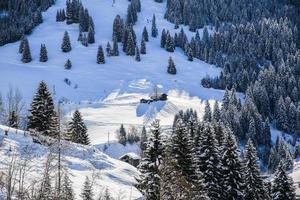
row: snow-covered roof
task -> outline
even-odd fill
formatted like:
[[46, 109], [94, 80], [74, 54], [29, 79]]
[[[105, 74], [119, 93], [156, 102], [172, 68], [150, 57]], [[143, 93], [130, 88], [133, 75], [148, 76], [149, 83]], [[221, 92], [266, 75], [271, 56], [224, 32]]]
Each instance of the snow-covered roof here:
[[120, 159], [124, 158], [126, 156], [130, 157], [128, 158], [136, 159], [140, 159], [142, 158], [138, 155], [134, 153], [130, 152], [131, 153], [127, 153], [123, 155], [118, 159]]

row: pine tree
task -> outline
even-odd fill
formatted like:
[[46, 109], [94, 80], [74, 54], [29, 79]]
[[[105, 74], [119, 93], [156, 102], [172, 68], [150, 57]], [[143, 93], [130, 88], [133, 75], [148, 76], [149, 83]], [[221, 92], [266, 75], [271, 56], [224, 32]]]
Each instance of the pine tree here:
[[121, 124], [118, 134], [118, 137], [119, 143], [125, 146], [127, 142], [127, 134], [123, 124]]
[[134, 51], [136, 51], [135, 56], [135, 60], [139, 62], [141, 61], [140, 54], [140, 52], [138, 46], [136, 46], [136, 50]]
[[88, 33], [88, 43], [91, 44], [95, 43], [95, 40], [94, 31], [90, 26]]
[[206, 187], [208, 195], [211, 200], [217, 200], [222, 198], [222, 187], [221, 183], [222, 177], [222, 164], [220, 158], [220, 153], [218, 147], [218, 141], [216, 140], [214, 131], [213, 127], [208, 124], [202, 124], [200, 130], [198, 142], [196, 149], [196, 157], [198, 157], [197, 166], [203, 174], [204, 183]]
[[134, 56], [135, 54], [135, 50], [136, 48], [133, 36], [131, 32], [130, 31], [127, 42], [126, 54], [130, 56]]
[[203, 121], [210, 122], [212, 121], [212, 117], [211, 108], [209, 103], [207, 99], [205, 102], [205, 110], [204, 114]]
[[167, 72], [170, 74], [175, 75], [177, 72], [175, 64], [172, 58], [170, 57], [169, 56], [168, 67]]
[[113, 33], [112, 37], [113, 39], [116, 38], [117, 42], [121, 42], [122, 40], [123, 31], [124, 25], [122, 20], [120, 16], [121, 15], [117, 15], [114, 20], [113, 25]]
[[174, 52], [175, 48], [174, 40], [170, 34], [169, 35], [169, 31], [167, 34], [165, 48], [168, 52]]
[[70, 136], [71, 136], [71, 140], [72, 142], [81, 144], [85, 145], [89, 145], [90, 143], [89, 138], [87, 134], [87, 128], [83, 121], [81, 114], [77, 109], [74, 113], [72, 118], [68, 125], [68, 129], [67, 131]]
[[23, 45], [22, 58], [22, 62], [24, 63], [28, 63], [32, 61], [31, 53], [28, 40], [26, 39], [25, 38]]
[[141, 134], [140, 144], [140, 148], [142, 152], [142, 155], [143, 153], [146, 149], [147, 145], [147, 132], [145, 126], [143, 126]]
[[291, 177], [289, 177], [285, 171], [286, 168], [284, 162], [280, 162], [275, 173], [275, 177], [272, 186], [272, 199], [275, 200], [296, 200], [296, 198], [295, 189], [293, 185], [293, 181]]
[[[19, 122], [19, 117], [16, 113], [16, 111], [13, 111], [9, 113], [8, 124], [8, 126], [14, 128], [18, 129], [18, 124], [19, 124], [18, 120]], [[0, 105], [0, 111], [2, 111], [1, 108], [2, 105]], [[0, 104], [2, 104], [1, 102]]]
[[145, 200], [159, 200], [160, 198], [159, 194], [160, 192], [160, 180], [159, 167], [161, 163], [162, 155], [163, 148], [162, 147], [161, 130], [160, 125], [158, 120], [156, 120], [152, 123], [150, 131], [150, 136], [147, 143], [147, 147], [145, 151], [144, 152], [144, 156], [138, 168], [141, 173], [141, 175], [137, 181], [138, 181], [138, 185], [137, 186], [144, 196]]
[[65, 64], [64, 67], [66, 70], [70, 70], [72, 68], [72, 64], [70, 60], [71, 59], [68, 59]]
[[112, 200], [112, 198], [108, 189], [106, 187], [105, 192], [103, 198], [103, 200]]
[[97, 58], [97, 63], [100, 64], [105, 64], [105, 59], [103, 49], [101, 45], [98, 47]]
[[142, 39], [141, 44], [141, 52], [139, 53], [143, 54], [146, 54], [146, 43], [144, 39]]
[[150, 41], [149, 40], [148, 32], [146, 26], [145, 26], [143, 30], [142, 36], [142, 40], [144, 40], [146, 42]]
[[213, 121], [215, 122], [219, 122], [221, 117], [220, 108], [219, 107], [219, 103], [216, 101], [214, 105], [213, 112]]
[[72, 183], [67, 173], [65, 173], [63, 179], [61, 189], [60, 200], [74, 200], [75, 198], [74, 192], [72, 187]]
[[40, 62], [47, 62], [48, 58], [47, 54], [47, 50], [45, 44], [41, 44], [40, 55]]
[[88, 39], [86, 34], [84, 32], [82, 39], [82, 41], [81, 42], [83, 46], [88, 47]]
[[245, 178], [245, 200], [262, 200], [267, 199], [266, 192], [263, 186], [263, 180], [261, 176], [260, 175], [260, 170], [258, 165], [257, 164], [258, 160], [257, 153], [252, 141], [250, 140], [249, 139], [245, 149]]
[[56, 112], [55, 110], [51, 117], [49, 127], [49, 132], [48, 136], [55, 138], [58, 138], [60, 133], [60, 127], [58, 114]]
[[45, 135], [49, 135], [51, 120], [52, 116], [54, 113], [54, 105], [52, 97], [47, 87], [46, 83], [43, 80], [39, 85], [38, 89], [35, 95], [31, 104], [30, 113], [29, 117], [28, 118], [28, 130], [41, 133]]
[[65, 31], [62, 44], [61, 46], [62, 52], [70, 52], [72, 49], [69, 36], [67, 31]]
[[155, 38], [156, 38], [158, 34], [158, 30], [156, 26], [156, 18], [154, 13], [152, 20], [152, 23], [151, 36]]
[[21, 38], [21, 41], [19, 47], [19, 53], [22, 54], [23, 53], [24, 45], [27, 39], [25, 35], [24, 34]]
[[167, 35], [165, 29], [163, 29], [162, 32], [161, 36], [161, 40], [160, 44], [161, 48], [165, 48], [166, 44]]
[[81, 41], [83, 40], [83, 36], [82, 31], [79, 31], [78, 39], [76, 40]]
[[236, 141], [233, 134], [229, 131], [225, 140], [222, 159], [222, 165], [223, 167], [222, 172], [223, 176], [222, 181], [222, 185], [224, 186], [223, 191], [222, 198], [227, 199], [243, 199], [244, 197], [244, 192], [243, 185], [244, 187], [243, 171], [242, 164], [240, 158], [239, 152]]
[[82, 191], [80, 197], [81, 195], [82, 200], [92, 200], [94, 199], [94, 195], [92, 189], [93, 191], [92, 185], [88, 177], [86, 177], [83, 187]]
[[113, 42], [113, 48], [111, 54], [114, 56], [119, 56], [119, 51], [117, 39], [114, 39]]
[[106, 48], [106, 55], [109, 57], [112, 55], [110, 54], [111, 52], [111, 46], [109, 42], [108, 41]]

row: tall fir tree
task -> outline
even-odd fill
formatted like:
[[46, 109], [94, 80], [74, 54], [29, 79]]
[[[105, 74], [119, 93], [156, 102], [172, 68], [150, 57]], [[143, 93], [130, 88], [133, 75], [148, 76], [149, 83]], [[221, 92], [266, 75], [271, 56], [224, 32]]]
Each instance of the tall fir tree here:
[[54, 113], [54, 105], [52, 97], [45, 82], [43, 80], [39, 85], [38, 89], [32, 101], [30, 111], [29, 109], [30, 114], [28, 118], [28, 129], [29, 131], [33, 131], [41, 133], [45, 135], [49, 135], [51, 121]]
[[67, 173], [65, 173], [63, 177], [61, 188], [60, 200], [74, 200], [75, 198], [74, 192], [72, 187], [72, 183]]
[[103, 49], [101, 45], [98, 47], [97, 58], [97, 63], [100, 64], [105, 64], [105, 59]]
[[146, 43], [144, 39], [142, 39], [141, 44], [141, 52], [139, 53], [144, 54], [148, 53], [147, 52], [146, 47]]
[[263, 200], [268, 198], [266, 195], [266, 191], [264, 187], [263, 180], [260, 174], [260, 170], [258, 164], [258, 159], [256, 150], [252, 141], [248, 140], [245, 150], [245, 154], [244, 155], [245, 159], [244, 164], [245, 162], [245, 172], [244, 170], [245, 176], [245, 200]]
[[142, 39], [146, 42], [150, 41], [149, 40], [149, 37], [148, 32], [146, 26], [145, 26], [142, 33]]
[[83, 187], [82, 191], [80, 195], [82, 199], [83, 200], [93, 200], [94, 198], [93, 189], [92, 184], [88, 177], [86, 177]]
[[141, 60], [140, 53], [140, 51], [137, 45], [136, 48], [135, 53], [136, 51], [135, 56], [135, 60], [138, 62], [142, 61]]
[[161, 136], [161, 130], [160, 125], [158, 120], [156, 120], [151, 124], [150, 135], [147, 143], [147, 147], [144, 152], [144, 156], [138, 168], [142, 175], [137, 179], [138, 183], [137, 186], [144, 196], [145, 200], [160, 200], [160, 180], [159, 167], [161, 163], [163, 147]]
[[40, 60], [38, 61], [43, 62], [47, 62], [48, 60], [47, 50], [45, 44], [41, 44], [40, 53]]
[[286, 170], [286, 166], [285, 166], [284, 162], [281, 161], [277, 168], [277, 169], [274, 176], [274, 180], [272, 186], [272, 193], [271, 195], [273, 200], [296, 200], [295, 188], [294, 187], [292, 178], [288, 176], [285, 170]]
[[61, 47], [62, 52], [70, 52], [72, 49], [70, 40], [69, 35], [67, 31], [65, 31], [62, 44]]
[[168, 65], [167, 72], [170, 74], [175, 75], [177, 72], [177, 70], [174, 62], [172, 58], [173, 57], [169, 57]]
[[22, 57], [22, 62], [24, 63], [28, 63], [32, 61], [31, 53], [29, 43], [27, 39], [25, 39], [23, 44]]
[[87, 128], [84, 122], [83, 121], [81, 114], [77, 109], [74, 113], [72, 118], [68, 125], [68, 129], [67, 131], [68, 133], [71, 137], [71, 141], [77, 143], [85, 145], [89, 145], [90, 143], [90, 141], [87, 132]]
[[154, 13], [153, 15], [152, 21], [151, 36], [155, 38], [158, 36], [158, 30], [156, 24], [156, 18]]

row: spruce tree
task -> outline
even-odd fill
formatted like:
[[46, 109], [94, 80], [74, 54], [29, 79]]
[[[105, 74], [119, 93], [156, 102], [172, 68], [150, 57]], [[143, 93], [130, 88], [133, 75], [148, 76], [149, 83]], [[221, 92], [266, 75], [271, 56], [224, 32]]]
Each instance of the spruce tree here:
[[78, 39], [77, 40], [81, 42], [83, 40], [83, 36], [82, 31], [79, 31]]
[[136, 48], [135, 53], [136, 51], [135, 56], [135, 60], [138, 62], [142, 61], [141, 60], [140, 56], [140, 52], [138, 46], [136, 46]]
[[[147, 145], [147, 132], [145, 126], [143, 126], [141, 134], [140, 144], [140, 148], [142, 153], [143, 155], [143, 153], [146, 149]], [[300, 151], [300, 148], [299, 149]]]
[[98, 47], [97, 58], [97, 63], [100, 64], [105, 64], [105, 59], [103, 49], [101, 45]]
[[222, 180], [222, 185], [224, 186], [222, 194], [222, 198], [227, 199], [243, 199], [244, 197], [244, 180], [242, 162], [241, 163], [239, 152], [235, 138], [235, 136], [230, 132], [228, 132], [227, 137], [226, 137], [224, 146], [222, 160], [222, 167], [223, 165], [222, 172], [223, 175]]
[[160, 125], [158, 120], [155, 120], [151, 126], [150, 132], [150, 136], [147, 142], [147, 147], [144, 152], [144, 156], [138, 168], [142, 175], [137, 179], [138, 183], [137, 187], [141, 192], [144, 196], [145, 200], [160, 200], [160, 178], [159, 167], [161, 163], [163, 148], [161, 136], [161, 130]]
[[146, 47], [146, 43], [144, 39], [142, 39], [141, 44], [141, 49], [140, 53], [142, 54], [146, 54], [146, 50], [147, 52]]
[[22, 55], [22, 62], [24, 63], [28, 63], [32, 61], [31, 53], [28, 40], [26, 38], [24, 41]]
[[114, 56], [119, 56], [119, 51], [117, 39], [114, 39], [113, 42], [113, 48], [111, 54]]
[[206, 123], [200, 126], [199, 130], [200, 128], [198, 143], [196, 149], [196, 157], [198, 157], [197, 166], [203, 174], [204, 183], [206, 187], [208, 195], [211, 200], [217, 200], [222, 198], [222, 187], [221, 183], [222, 177], [222, 166], [219, 149], [218, 142], [215, 135], [213, 127]]
[[30, 111], [29, 109], [30, 114], [28, 118], [28, 130], [44, 134], [45, 135], [49, 135], [51, 121], [52, 116], [54, 113], [54, 105], [52, 97], [45, 82], [43, 80], [39, 85], [38, 89], [32, 101]]
[[247, 200], [263, 200], [267, 198], [265, 189], [263, 185], [263, 180], [261, 176], [260, 175], [260, 170], [258, 165], [257, 164], [258, 160], [257, 153], [252, 141], [248, 140], [245, 150], [245, 156], [244, 154], [245, 160], [245, 195], [244, 199]]
[[40, 62], [47, 62], [48, 58], [47, 54], [47, 50], [45, 44], [41, 44], [40, 55]]
[[90, 143], [89, 138], [87, 132], [87, 128], [83, 121], [81, 114], [77, 109], [74, 113], [72, 118], [68, 125], [68, 129], [67, 131], [68, 133], [71, 137], [71, 141], [75, 143], [77, 143], [85, 145], [89, 145]]
[[27, 39], [25, 35], [24, 34], [21, 38], [21, 41], [19, 47], [19, 53], [22, 54], [23, 53], [24, 45], [24, 44]]
[[285, 164], [281, 161], [277, 168], [272, 186], [272, 193], [271, 195], [273, 200], [296, 200], [295, 188], [294, 187], [292, 178], [288, 176], [285, 170], [286, 168]]
[[83, 46], [88, 47], [88, 39], [85, 33], [84, 32], [82, 39], [81, 43], [82, 43]]
[[165, 49], [169, 52], [174, 52], [175, 48], [174, 40], [170, 34], [171, 33], [167, 32], [166, 40]]
[[158, 30], [156, 26], [156, 18], [154, 13], [153, 15], [152, 21], [151, 36], [155, 38], [156, 38], [158, 34]]
[[69, 36], [67, 31], [65, 31], [62, 44], [61, 46], [62, 52], [70, 52], [72, 49]]
[[109, 42], [108, 42], [106, 46], [106, 54], [109, 58], [111, 55], [111, 46]]
[[122, 40], [123, 31], [124, 25], [122, 20], [120, 16], [121, 15], [117, 15], [114, 20], [113, 25], [113, 35], [112, 37], [113, 39], [116, 38], [117, 42], [121, 42]]
[[91, 44], [95, 43], [95, 40], [94, 31], [90, 26], [88, 33], [88, 37], [87, 40], [88, 38], [88, 43]]
[[208, 100], [206, 100], [205, 103], [205, 110], [203, 118], [203, 121], [210, 122], [212, 121], [212, 114], [210, 105]]
[[118, 134], [118, 137], [119, 143], [125, 146], [127, 142], [127, 134], [123, 124], [121, 124]]
[[72, 67], [72, 61], [71, 63], [70, 59], [68, 59], [65, 64], [64, 67], [65, 69], [70, 70]]
[[75, 198], [74, 192], [72, 187], [72, 183], [67, 173], [65, 173], [62, 181], [61, 189], [60, 200], [74, 200]]
[[130, 56], [134, 56], [135, 54], [135, 52], [136, 48], [133, 36], [131, 32], [130, 31], [127, 42], [126, 54]]
[[160, 44], [161, 48], [165, 48], [166, 44], [167, 35], [165, 29], [162, 30], [162, 31]]
[[167, 72], [170, 74], [175, 75], [177, 72], [175, 64], [172, 58], [170, 57], [169, 56], [168, 67]]
[[142, 33], [142, 40], [144, 40], [146, 42], [150, 41], [149, 40], [148, 32], [146, 26], [145, 26]]
[[86, 177], [83, 187], [82, 191], [80, 195], [82, 199], [83, 200], [93, 200], [94, 198], [93, 190], [92, 185], [92, 184], [89, 179], [90, 178]]

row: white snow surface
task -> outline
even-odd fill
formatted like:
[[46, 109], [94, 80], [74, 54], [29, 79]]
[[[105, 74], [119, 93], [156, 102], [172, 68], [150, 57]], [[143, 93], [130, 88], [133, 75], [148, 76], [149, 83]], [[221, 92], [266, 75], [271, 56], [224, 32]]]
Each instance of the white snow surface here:
[[[82, 188], [86, 175], [91, 179], [96, 176], [93, 188], [94, 187], [93, 191], [96, 198], [102, 190], [108, 188], [112, 196], [117, 197], [120, 192], [123, 197], [122, 199], [133, 199], [137, 199], [141, 197], [141, 193], [132, 185], [136, 183], [135, 179], [138, 175], [137, 169], [128, 164], [112, 158], [103, 153], [93, 146], [85, 146], [62, 141], [62, 165], [67, 169], [70, 174], [70, 176], [77, 199], [80, 199], [79, 196], [82, 190]], [[32, 138], [28, 135], [24, 136], [24, 132], [19, 130], [10, 129], [4, 126], [0, 126], [0, 165], [2, 170], [5, 170], [12, 157], [10, 155], [17, 154], [18, 159], [25, 157], [21, 155], [25, 148], [29, 147], [30, 151], [27, 151], [35, 158], [28, 164], [32, 167], [28, 172], [26, 180], [32, 180], [33, 177], [36, 178], [38, 174], [42, 174], [43, 167], [46, 158], [49, 152], [49, 148], [32, 142]], [[8, 136], [3, 135], [5, 130], [9, 130]]]

